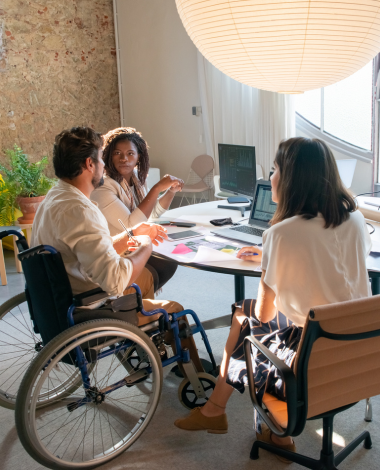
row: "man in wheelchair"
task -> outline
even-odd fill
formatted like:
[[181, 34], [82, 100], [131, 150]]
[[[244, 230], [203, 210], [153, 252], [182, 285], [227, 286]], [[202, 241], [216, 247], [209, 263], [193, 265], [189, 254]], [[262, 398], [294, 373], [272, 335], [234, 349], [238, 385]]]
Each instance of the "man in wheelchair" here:
[[[74, 296], [99, 287], [110, 296], [119, 297], [132, 291], [126, 288], [136, 281], [142, 292], [144, 310], [165, 309], [169, 314], [184, 310], [178, 302], [153, 300], [153, 278], [145, 266], [152, 252], [152, 239], [155, 244], [167, 238], [164, 228], [158, 225], [145, 223], [133, 228], [133, 239], [125, 232], [111, 238], [106, 218], [90, 198], [91, 191], [103, 184], [102, 136], [90, 128], [76, 127], [59, 133], [55, 140], [53, 158], [55, 173], [59, 180], [58, 184], [50, 190], [37, 212], [34, 220], [31, 246], [50, 245], [60, 252]], [[87, 305], [82, 315], [77, 308], [73, 315], [74, 322], [89, 320], [98, 317], [124, 320], [128, 321], [123, 310], [115, 311], [103, 300]], [[191, 358], [198, 372], [204, 372], [194, 341], [191, 336], [182, 340], [182, 346], [189, 349]], [[155, 321], [161, 314], [146, 316], [138, 312], [138, 326]], [[174, 346], [173, 337], [167, 340]], [[185, 328], [186, 319], [181, 325]]]

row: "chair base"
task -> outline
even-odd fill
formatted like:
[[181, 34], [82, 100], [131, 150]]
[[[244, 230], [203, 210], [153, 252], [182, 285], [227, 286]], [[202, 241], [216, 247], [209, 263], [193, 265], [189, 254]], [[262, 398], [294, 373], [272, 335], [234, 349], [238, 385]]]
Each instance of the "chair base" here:
[[255, 441], [250, 452], [250, 458], [256, 461], [259, 457], [259, 448], [263, 449], [296, 463], [306, 468], [314, 470], [338, 470], [337, 467], [348, 455], [352, 453], [355, 448], [359, 446], [360, 443], [364, 441], [364, 449], [371, 449], [372, 445], [370, 434], [368, 431], [362, 433], [336, 455], [335, 456], [332, 447], [333, 425], [333, 416], [328, 416], [323, 419], [323, 446], [321, 451], [319, 460], [313, 459], [306, 456], [285, 450], [279, 448], [261, 441]]

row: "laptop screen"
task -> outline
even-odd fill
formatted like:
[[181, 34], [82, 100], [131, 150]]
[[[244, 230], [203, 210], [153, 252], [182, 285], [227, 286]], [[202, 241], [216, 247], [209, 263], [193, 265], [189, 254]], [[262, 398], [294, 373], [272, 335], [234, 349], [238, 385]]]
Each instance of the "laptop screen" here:
[[256, 190], [255, 198], [253, 202], [252, 213], [250, 219], [254, 219], [257, 221], [265, 222], [269, 222], [272, 218], [276, 210], [277, 204], [272, 201], [272, 193], [270, 184], [262, 185], [258, 183]]

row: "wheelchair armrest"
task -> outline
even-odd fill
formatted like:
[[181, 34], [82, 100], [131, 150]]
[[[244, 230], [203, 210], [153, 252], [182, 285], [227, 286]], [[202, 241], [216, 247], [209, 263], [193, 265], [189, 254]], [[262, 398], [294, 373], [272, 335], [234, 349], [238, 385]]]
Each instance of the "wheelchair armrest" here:
[[[247, 368], [247, 373], [250, 395], [252, 403], [255, 408], [273, 433], [280, 437], [290, 436], [295, 428], [297, 419], [297, 410], [298, 406], [297, 395], [297, 385], [296, 378], [292, 369], [288, 366], [254, 336], [245, 337], [244, 344], [244, 352]], [[288, 419], [288, 423], [286, 428], [282, 433], [268, 416], [261, 405], [257, 402], [252, 362], [251, 349], [251, 345], [257, 348], [278, 370], [282, 377], [285, 384]]]
[[[56, 249], [48, 245], [39, 245], [34, 247], [24, 250], [18, 254], [18, 259], [21, 261], [37, 254], [44, 252], [48, 252], [52, 254], [56, 254], [58, 253]], [[22, 240], [22, 238], [19, 239]]]
[[76, 307], [80, 307], [87, 306], [95, 302], [106, 298], [110, 296], [99, 287], [83, 293], [76, 295], [73, 299], [73, 305]]

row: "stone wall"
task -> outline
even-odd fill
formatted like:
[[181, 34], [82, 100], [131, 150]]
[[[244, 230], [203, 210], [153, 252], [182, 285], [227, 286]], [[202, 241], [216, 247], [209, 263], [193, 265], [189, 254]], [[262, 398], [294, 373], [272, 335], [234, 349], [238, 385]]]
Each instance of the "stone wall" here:
[[120, 125], [116, 57], [113, 19], [112, 0], [45, 0], [38, 2], [22, 0], [2, 0], [0, 4], [0, 159], [4, 160], [4, 149], [12, 147], [15, 142], [22, 147], [32, 160], [38, 160], [45, 154], [51, 159], [54, 136], [65, 128], [77, 125], [87, 125], [102, 133]]

